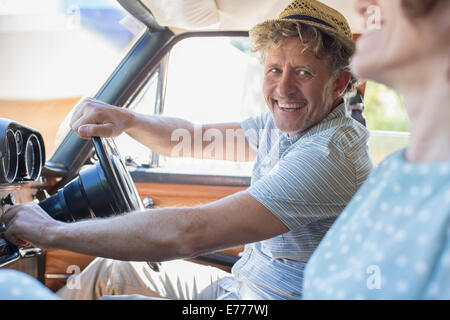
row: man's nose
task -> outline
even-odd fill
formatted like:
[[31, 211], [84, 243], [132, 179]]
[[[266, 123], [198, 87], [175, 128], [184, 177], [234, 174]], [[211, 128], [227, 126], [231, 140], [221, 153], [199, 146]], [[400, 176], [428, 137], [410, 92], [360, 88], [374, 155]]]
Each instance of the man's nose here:
[[292, 95], [296, 93], [297, 89], [295, 78], [293, 72], [289, 71], [284, 71], [281, 76], [279, 80], [278, 87], [278, 91], [279, 95], [283, 97], [287, 97]]

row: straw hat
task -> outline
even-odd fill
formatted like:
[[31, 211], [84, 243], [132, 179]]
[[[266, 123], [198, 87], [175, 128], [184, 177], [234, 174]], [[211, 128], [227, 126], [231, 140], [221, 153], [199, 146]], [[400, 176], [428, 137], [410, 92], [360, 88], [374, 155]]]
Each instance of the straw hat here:
[[349, 51], [352, 54], [355, 50], [355, 44], [352, 38], [352, 33], [348, 23], [344, 16], [332, 8], [316, 0], [295, 0], [285, 8], [283, 12], [280, 14], [278, 19], [266, 21], [257, 25], [250, 30], [250, 37], [254, 34], [258, 34], [268, 27], [271, 23], [284, 21], [291, 22], [298, 22], [316, 27], [327, 34], [340, 40]]

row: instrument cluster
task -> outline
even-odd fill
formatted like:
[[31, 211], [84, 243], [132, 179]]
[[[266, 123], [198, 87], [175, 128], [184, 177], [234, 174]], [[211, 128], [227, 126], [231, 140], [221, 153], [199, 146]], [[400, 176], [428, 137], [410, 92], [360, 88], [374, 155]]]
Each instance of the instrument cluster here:
[[36, 130], [27, 126], [8, 119], [0, 118], [0, 184], [7, 184], [38, 180], [45, 160], [45, 151], [43, 139], [40, 133]]

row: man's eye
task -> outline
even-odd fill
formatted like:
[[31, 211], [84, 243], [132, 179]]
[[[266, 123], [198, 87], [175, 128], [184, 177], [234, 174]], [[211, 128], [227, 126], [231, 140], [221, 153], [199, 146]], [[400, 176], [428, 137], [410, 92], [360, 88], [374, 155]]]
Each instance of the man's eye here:
[[300, 76], [308, 77], [313, 75], [309, 72], [305, 70], [299, 70], [298, 73]]
[[278, 68], [271, 68], [270, 70], [269, 68], [269, 73], [281, 73], [281, 70]]

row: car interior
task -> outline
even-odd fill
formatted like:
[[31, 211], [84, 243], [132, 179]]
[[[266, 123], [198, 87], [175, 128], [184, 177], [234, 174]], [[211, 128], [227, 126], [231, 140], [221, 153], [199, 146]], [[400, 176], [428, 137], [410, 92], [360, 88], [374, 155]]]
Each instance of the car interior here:
[[[66, 124], [79, 97], [67, 97], [27, 102], [22, 99], [3, 99], [0, 93], [0, 204], [3, 212], [11, 205], [35, 201], [55, 219], [67, 222], [121, 214], [130, 214], [134, 211], [167, 206], [190, 206], [213, 201], [246, 189], [250, 184], [251, 163], [238, 162], [234, 163], [163, 157], [130, 141], [130, 137], [80, 139]], [[109, 104], [151, 114], [173, 115], [197, 121], [213, 122], [239, 120], [266, 111], [260, 89], [261, 75], [259, 63], [249, 50], [248, 30], [257, 23], [277, 16], [291, 0], [174, 0], [169, 2], [161, 0], [117, 0], [114, 7], [133, 22], [135, 36], [128, 43], [124, 54], [102, 79], [101, 84], [92, 97]], [[33, 276], [55, 292], [62, 287], [73, 273], [81, 272], [95, 257], [62, 250], [30, 247], [17, 247], [3, 237], [4, 228], [0, 225], [0, 267], [18, 270]], [[198, 263], [212, 265], [230, 271], [244, 247], [237, 247], [203, 255], [190, 260]], [[364, 27], [360, 17], [354, 12], [354, 0], [322, 0], [328, 5], [337, 9], [349, 20], [355, 39]], [[364, 116], [366, 85], [362, 84], [355, 95], [347, 100], [347, 112], [364, 125], [371, 120]], [[386, 131], [379, 131], [375, 135], [384, 145], [383, 156], [407, 143], [407, 133], [390, 134], [396, 142], [389, 146]], [[201, 82], [192, 80], [197, 72], [205, 72]], [[237, 75], [236, 80], [229, 81], [229, 76]], [[100, 27], [104, 22], [99, 18], [96, 22]], [[7, 32], [0, 27], [0, 37]], [[193, 105], [204, 105], [203, 110]], [[64, 82], [64, 77], [54, 80]], [[236, 109], [227, 107], [236, 104]]]

